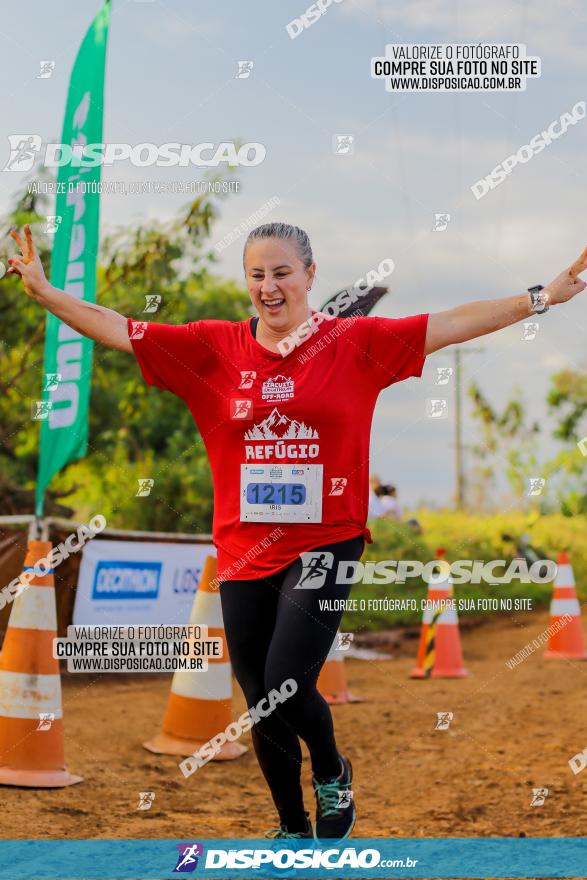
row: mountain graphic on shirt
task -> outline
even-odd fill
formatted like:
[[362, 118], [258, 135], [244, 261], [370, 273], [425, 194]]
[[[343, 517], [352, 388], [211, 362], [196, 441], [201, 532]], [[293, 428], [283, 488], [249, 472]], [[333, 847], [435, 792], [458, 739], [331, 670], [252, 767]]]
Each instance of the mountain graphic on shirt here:
[[245, 439], [251, 440], [262, 439], [282, 439], [305, 438], [319, 439], [319, 433], [314, 429], [309, 427], [304, 423], [288, 417], [279, 413], [278, 409], [274, 408], [268, 417], [245, 432]]

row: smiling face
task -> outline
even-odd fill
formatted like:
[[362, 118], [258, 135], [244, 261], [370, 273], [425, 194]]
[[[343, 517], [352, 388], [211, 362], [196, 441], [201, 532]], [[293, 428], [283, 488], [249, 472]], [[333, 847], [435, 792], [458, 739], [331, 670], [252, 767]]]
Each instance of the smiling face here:
[[274, 238], [263, 238], [251, 242], [246, 250], [244, 262], [246, 280], [251, 299], [268, 334], [276, 338], [286, 335], [306, 320], [310, 314], [307, 289], [311, 287], [316, 267], [314, 262], [306, 269], [298, 253], [296, 245], [292, 241]]

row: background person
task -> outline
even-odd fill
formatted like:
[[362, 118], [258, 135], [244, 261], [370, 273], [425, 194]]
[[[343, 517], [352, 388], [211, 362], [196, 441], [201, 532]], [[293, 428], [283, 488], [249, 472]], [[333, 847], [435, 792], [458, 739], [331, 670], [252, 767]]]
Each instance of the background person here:
[[382, 484], [378, 475], [371, 475], [369, 479], [368, 510], [368, 519], [372, 519], [380, 517], [384, 515], [384, 510], [380, 498], [380, 492], [382, 488]]
[[404, 512], [398, 501], [396, 487], [389, 485], [385, 485], [381, 487], [379, 494], [379, 500], [384, 512], [383, 515], [404, 522], [409, 525], [417, 535], [422, 535], [422, 526], [417, 519], [413, 517], [405, 520], [402, 519]]
[[397, 520], [401, 520], [403, 513], [402, 509], [398, 502], [397, 496], [396, 487], [391, 485], [382, 485], [378, 493], [379, 500], [383, 511], [383, 515]]

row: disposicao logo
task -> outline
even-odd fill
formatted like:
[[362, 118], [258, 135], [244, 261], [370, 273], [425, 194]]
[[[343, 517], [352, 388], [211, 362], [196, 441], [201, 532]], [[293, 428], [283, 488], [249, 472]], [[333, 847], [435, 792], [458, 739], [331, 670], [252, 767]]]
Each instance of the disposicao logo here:
[[187, 844], [177, 844], [177, 848], [179, 852], [178, 856], [178, 860], [173, 872], [184, 873], [190, 873], [194, 871], [198, 864], [198, 860], [203, 854], [204, 849], [202, 844], [196, 843], [191, 843]]

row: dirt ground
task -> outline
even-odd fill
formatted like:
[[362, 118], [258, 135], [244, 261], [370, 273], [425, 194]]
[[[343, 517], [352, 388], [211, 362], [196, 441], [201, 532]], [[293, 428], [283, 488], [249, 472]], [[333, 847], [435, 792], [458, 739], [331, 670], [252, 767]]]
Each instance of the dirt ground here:
[[[417, 642], [405, 640], [390, 660], [345, 660], [348, 683], [366, 702], [333, 707], [339, 748], [352, 758], [355, 772], [354, 792], [359, 814], [354, 837], [541, 836], [580, 836], [584, 834], [587, 773], [574, 775], [566, 762], [587, 746], [587, 663], [544, 660], [542, 648], [511, 671], [504, 663], [548, 625], [547, 613], [522, 614], [517, 620], [499, 618], [462, 633], [465, 664], [472, 674], [467, 680], [409, 680]], [[60, 790], [3, 789], [4, 835], [12, 839], [158, 838], [260, 837], [277, 819], [251, 747], [239, 761], [209, 764], [185, 781], [174, 758], [152, 755], [140, 745], [159, 729], [170, 684], [168, 677], [68, 676], [63, 685], [67, 763], [69, 770], [84, 777], [84, 783]], [[155, 791], [156, 797], [150, 811], [137, 811], [139, 791]], [[455, 713], [448, 731], [434, 730], [437, 711]], [[303, 771], [308, 809], [314, 809], [307, 752]], [[544, 806], [531, 807], [532, 787], [550, 789]], [[246, 709], [242, 695], [235, 685], [235, 717]], [[241, 740], [251, 746], [249, 733]]]

